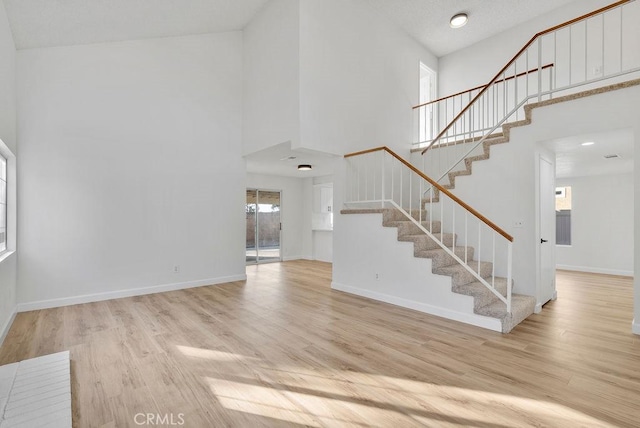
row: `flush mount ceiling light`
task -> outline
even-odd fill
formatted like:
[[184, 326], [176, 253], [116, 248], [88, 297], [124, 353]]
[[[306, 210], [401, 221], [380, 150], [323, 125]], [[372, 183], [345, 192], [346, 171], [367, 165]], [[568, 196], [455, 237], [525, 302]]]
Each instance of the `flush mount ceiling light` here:
[[308, 164], [301, 164], [296, 168], [300, 171], [305, 171], [312, 170], [312, 165]]
[[468, 20], [468, 15], [465, 13], [459, 13], [455, 15], [450, 19], [450, 27], [453, 28], [458, 28], [462, 27], [467, 24]]
[[590, 146], [596, 144], [593, 142], [585, 142], [580, 145], [584, 146]]

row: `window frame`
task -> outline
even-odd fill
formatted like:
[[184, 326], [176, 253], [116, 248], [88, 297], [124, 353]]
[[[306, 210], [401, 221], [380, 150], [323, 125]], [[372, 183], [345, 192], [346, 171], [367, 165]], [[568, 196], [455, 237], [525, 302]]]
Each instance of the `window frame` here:
[[0, 252], [0, 264], [17, 250], [17, 211], [16, 184], [17, 180], [16, 165], [16, 157], [11, 150], [1, 138], [0, 141], [0, 155], [6, 162], [6, 201], [5, 208], [6, 212], [5, 219], [6, 224], [5, 249]]

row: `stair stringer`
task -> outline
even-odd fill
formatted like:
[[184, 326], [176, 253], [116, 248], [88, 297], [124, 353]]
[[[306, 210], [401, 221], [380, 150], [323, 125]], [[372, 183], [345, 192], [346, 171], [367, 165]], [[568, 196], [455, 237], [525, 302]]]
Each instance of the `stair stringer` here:
[[333, 289], [365, 297], [499, 332], [503, 329], [500, 319], [474, 314], [474, 297], [467, 295], [459, 294], [452, 291], [452, 277], [432, 273], [432, 259], [414, 257], [414, 242], [399, 242], [396, 228], [383, 226], [383, 214], [357, 214], [341, 215], [343, 226], [349, 232], [349, 236], [342, 244], [338, 254], [333, 256], [349, 258], [348, 269], [334, 273]]

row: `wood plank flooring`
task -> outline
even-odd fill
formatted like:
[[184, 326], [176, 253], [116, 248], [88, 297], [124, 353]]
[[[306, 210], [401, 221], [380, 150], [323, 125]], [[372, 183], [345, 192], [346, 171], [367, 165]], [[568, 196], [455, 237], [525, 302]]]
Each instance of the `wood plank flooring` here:
[[632, 314], [632, 282], [631, 278], [564, 272], [558, 274], [558, 301], [548, 303], [541, 314], [531, 316], [507, 336], [329, 289], [332, 265], [318, 262], [296, 261], [247, 267], [248, 281], [19, 314], [0, 350], [0, 365], [69, 349], [72, 361], [73, 420], [76, 427], [131, 427], [150, 416], [157, 426], [182, 423], [188, 427], [322, 426], [467, 427], [640, 427], [640, 338], [630, 333]]

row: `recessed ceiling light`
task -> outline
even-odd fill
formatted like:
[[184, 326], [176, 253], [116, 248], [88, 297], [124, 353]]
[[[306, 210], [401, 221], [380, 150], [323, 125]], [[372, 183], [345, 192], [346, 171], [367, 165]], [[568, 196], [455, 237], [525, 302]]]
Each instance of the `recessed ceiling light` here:
[[450, 19], [450, 27], [453, 28], [458, 28], [462, 27], [467, 24], [468, 20], [468, 15], [465, 13], [459, 13], [455, 15]]
[[296, 168], [300, 171], [305, 171], [312, 170], [312, 165], [308, 164], [301, 164]]
[[593, 142], [585, 142], [580, 145], [584, 146], [590, 146], [596, 144]]

